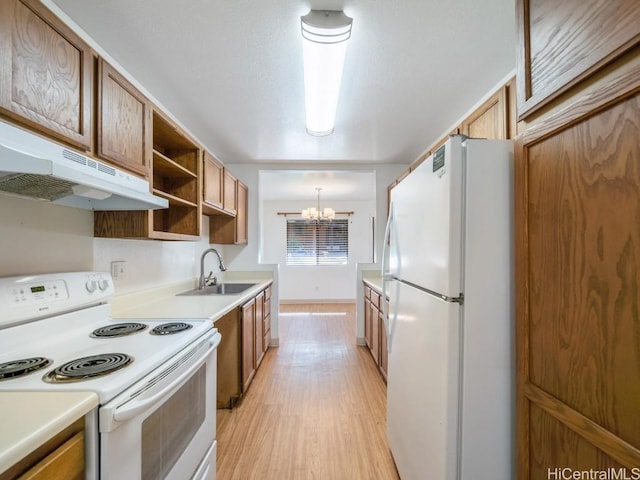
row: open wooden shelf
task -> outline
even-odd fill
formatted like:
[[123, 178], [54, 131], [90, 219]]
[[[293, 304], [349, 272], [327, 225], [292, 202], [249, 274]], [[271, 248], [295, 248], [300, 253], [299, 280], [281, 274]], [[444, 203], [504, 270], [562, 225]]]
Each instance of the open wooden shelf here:
[[154, 194], [168, 200], [169, 204], [167, 209], [143, 211], [99, 212], [95, 213], [94, 235], [100, 237], [131, 238], [148, 238], [162, 240], [199, 240], [201, 227], [201, 198], [202, 152], [201, 148], [160, 112], [153, 110], [153, 145], [150, 183]]

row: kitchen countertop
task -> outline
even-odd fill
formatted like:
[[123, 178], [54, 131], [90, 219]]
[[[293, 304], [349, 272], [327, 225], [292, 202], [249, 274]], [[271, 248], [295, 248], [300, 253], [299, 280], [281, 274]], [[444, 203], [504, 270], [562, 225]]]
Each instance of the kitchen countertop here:
[[2, 414], [3, 422], [0, 431], [0, 473], [5, 471], [48, 440], [93, 409], [98, 406], [98, 397], [95, 393], [87, 392], [2, 392], [0, 396], [0, 410]]
[[[382, 293], [382, 280], [380, 271], [363, 271], [362, 278], [363, 282], [373, 289], [377, 291], [378, 293]], [[387, 295], [388, 298], [388, 292]]]
[[214, 321], [252, 298], [273, 282], [273, 274], [267, 270], [257, 272], [225, 272], [224, 276], [218, 279], [218, 283], [255, 283], [256, 285], [239, 294], [231, 295], [209, 295], [177, 296], [177, 294], [194, 289], [195, 281], [180, 282], [164, 286], [114, 297], [111, 303], [111, 313], [113, 318], [132, 319], [156, 318], [163, 319], [200, 319], [205, 318]]
[[[5, 471], [48, 440], [98, 405], [98, 397], [95, 393], [85, 392], [2, 392], [0, 396], [0, 409], [4, 422], [0, 430], [0, 473]], [[232, 295], [182, 296], [175, 295], [195, 288], [196, 280], [185, 281], [132, 293], [116, 296], [110, 301], [112, 318], [132, 318], [187, 319], [192, 318], [216, 320], [235, 308], [242, 305], [263, 290], [273, 282], [273, 273], [269, 271], [257, 271], [255, 272], [226, 272], [218, 277], [219, 283], [255, 283], [256, 285], [239, 294]]]

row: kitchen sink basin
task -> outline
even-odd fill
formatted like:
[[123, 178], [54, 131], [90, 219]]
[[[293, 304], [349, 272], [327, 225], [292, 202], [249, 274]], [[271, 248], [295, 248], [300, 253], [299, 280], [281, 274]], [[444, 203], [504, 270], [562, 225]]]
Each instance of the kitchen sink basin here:
[[229, 295], [239, 294], [250, 288], [254, 287], [256, 283], [220, 283], [215, 285], [207, 286], [201, 290], [197, 289], [192, 290], [178, 294], [178, 296], [184, 296]]

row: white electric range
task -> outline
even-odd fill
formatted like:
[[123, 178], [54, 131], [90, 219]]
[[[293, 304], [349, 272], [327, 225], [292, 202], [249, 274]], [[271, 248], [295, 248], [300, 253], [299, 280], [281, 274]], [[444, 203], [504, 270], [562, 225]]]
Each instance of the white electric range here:
[[0, 391], [93, 391], [99, 396], [98, 414], [87, 417], [88, 477], [106, 479], [215, 479], [215, 424], [217, 348], [221, 338], [209, 319], [116, 320], [111, 318], [108, 301], [114, 294], [113, 281], [108, 273], [75, 272], [0, 278]]

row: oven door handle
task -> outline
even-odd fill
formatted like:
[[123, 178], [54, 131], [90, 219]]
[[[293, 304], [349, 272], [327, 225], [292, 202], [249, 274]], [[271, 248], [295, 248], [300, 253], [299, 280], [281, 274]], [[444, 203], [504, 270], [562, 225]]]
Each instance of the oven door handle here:
[[120, 422], [130, 420], [146, 410], [160, 399], [184, 382], [198, 369], [206, 362], [209, 356], [218, 346], [220, 342], [221, 336], [217, 333], [211, 340], [212, 342], [206, 352], [202, 354], [198, 360], [185, 371], [181, 373], [178, 377], [156, 393], [148, 397], [135, 401], [128, 402], [115, 409], [113, 413], [113, 420]]

